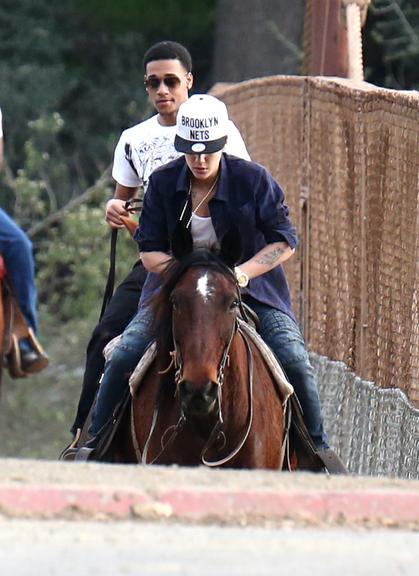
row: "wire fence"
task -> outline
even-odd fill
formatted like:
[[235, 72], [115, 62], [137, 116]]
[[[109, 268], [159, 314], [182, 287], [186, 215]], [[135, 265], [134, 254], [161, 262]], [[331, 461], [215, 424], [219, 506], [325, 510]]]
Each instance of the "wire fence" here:
[[419, 272], [419, 93], [380, 89], [364, 83], [354, 86], [349, 82], [313, 77], [278, 77], [253, 80], [229, 87], [215, 87], [215, 91], [227, 104], [232, 118], [241, 130], [253, 159], [267, 166], [284, 188], [292, 217], [300, 233], [300, 248], [287, 267], [296, 312], [301, 321], [307, 341], [313, 351], [330, 359], [343, 362], [358, 375], [382, 388], [398, 388], [404, 391], [414, 405], [419, 406], [419, 311], [418, 296]]
[[419, 479], [419, 409], [415, 409], [400, 389], [382, 389], [356, 375], [342, 362], [334, 362], [325, 357], [312, 354], [311, 361], [316, 372], [325, 420], [325, 425], [331, 445], [336, 449], [351, 473], [365, 475], [388, 476]]
[[266, 166], [284, 187], [292, 218], [300, 233], [300, 248], [286, 266], [296, 313], [300, 320], [313, 357], [330, 440], [353, 473], [419, 478], [419, 120], [419, 93], [380, 89], [368, 84], [328, 78], [278, 76], [253, 80], [230, 86], [215, 86], [213, 92], [227, 103], [230, 115], [242, 132], [252, 158]]

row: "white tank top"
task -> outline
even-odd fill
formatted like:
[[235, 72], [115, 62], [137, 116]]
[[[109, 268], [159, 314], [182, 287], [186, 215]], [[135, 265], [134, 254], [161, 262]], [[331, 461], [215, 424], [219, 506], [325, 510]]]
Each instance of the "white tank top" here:
[[213, 226], [211, 217], [202, 217], [192, 213], [191, 226], [191, 233], [192, 233], [194, 249], [209, 249], [218, 248], [218, 243], [216, 234]]

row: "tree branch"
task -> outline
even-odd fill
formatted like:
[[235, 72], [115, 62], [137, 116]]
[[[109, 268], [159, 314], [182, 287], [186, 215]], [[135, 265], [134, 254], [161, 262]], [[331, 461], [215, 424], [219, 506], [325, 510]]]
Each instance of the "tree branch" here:
[[111, 184], [111, 173], [110, 166], [107, 168], [93, 185], [80, 195], [68, 202], [64, 207], [49, 215], [42, 221], [32, 226], [27, 232], [28, 236], [32, 238], [50, 226], [60, 221], [71, 211], [78, 206], [90, 200], [90, 199], [98, 190]]

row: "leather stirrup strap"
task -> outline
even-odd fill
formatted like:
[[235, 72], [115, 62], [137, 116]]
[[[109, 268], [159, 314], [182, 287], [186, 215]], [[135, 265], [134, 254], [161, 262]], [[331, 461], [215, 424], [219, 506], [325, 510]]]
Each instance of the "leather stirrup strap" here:
[[348, 470], [340, 458], [333, 449], [328, 449], [324, 450], [318, 450], [317, 454], [324, 464], [326, 469], [331, 474], [349, 475]]

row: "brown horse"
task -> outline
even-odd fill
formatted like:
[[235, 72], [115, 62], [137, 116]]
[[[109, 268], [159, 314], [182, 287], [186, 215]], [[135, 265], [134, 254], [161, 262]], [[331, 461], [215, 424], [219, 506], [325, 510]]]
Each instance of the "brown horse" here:
[[[243, 328], [241, 317], [242, 306], [239, 289], [232, 268], [235, 256], [222, 246], [219, 258], [210, 252], [193, 252], [173, 263], [167, 273], [163, 286], [153, 304], [157, 353], [154, 361], [139, 385], [132, 402], [131, 413], [127, 412], [115, 438], [113, 461], [190, 465], [198, 465], [278, 469], [289, 466], [290, 459], [296, 462], [287, 449], [288, 409], [289, 404], [260, 351]], [[311, 458], [304, 468], [321, 469], [323, 464]]]
[[195, 465], [201, 462], [238, 467], [261, 468], [280, 468], [284, 433], [283, 400], [279, 395], [268, 368], [256, 348], [238, 328], [240, 298], [234, 274], [215, 259], [206, 261], [204, 254], [197, 254], [195, 262], [175, 266], [154, 307], [158, 319], [157, 342], [157, 355], [154, 365], [141, 383], [133, 400], [133, 419], [135, 435], [142, 461], [168, 464]]

